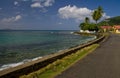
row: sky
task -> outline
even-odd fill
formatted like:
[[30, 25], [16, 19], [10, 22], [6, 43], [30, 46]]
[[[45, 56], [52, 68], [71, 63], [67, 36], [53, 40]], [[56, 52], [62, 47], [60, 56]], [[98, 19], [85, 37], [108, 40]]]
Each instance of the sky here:
[[91, 22], [95, 22], [94, 21], [91, 16], [92, 12], [99, 6], [103, 6], [102, 7], [104, 11], [103, 16], [101, 19], [101, 20], [105, 20], [104, 19], [116, 16], [119, 16], [120, 12], [120, 8], [119, 10], [120, 4], [119, 6], [120, 0], [0, 0], [0, 29], [7, 29], [24, 30], [79, 30], [79, 24], [84, 21], [85, 17], [89, 17], [91, 21]]

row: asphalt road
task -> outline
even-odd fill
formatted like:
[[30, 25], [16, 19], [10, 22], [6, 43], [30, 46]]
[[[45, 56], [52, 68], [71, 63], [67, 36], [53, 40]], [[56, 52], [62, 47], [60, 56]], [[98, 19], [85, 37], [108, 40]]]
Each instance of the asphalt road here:
[[92, 53], [87, 56], [83, 59], [79, 61], [72, 66], [70, 68], [63, 72], [59, 75], [54, 78], [120, 78], [120, 35], [118, 35], [112, 34], [104, 43], [103, 42], [99, 48], [98, 48]]

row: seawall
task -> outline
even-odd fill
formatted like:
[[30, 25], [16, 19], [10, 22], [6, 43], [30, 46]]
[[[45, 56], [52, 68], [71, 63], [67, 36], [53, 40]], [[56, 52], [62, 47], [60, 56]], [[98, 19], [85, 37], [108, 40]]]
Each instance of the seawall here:
[[58, 59], [60, 59], [70, 54], [74, 53], [78, 50], [88, 46], [92, 44], [99, 43], [104, 40], [105, 36], [103, 36], [105, 35], [101, 36], [98, 38], [85, 44], [72, 48], [70, 48], [70, 49], [55, 53], [56, 54], [53, 54], [46, 56], [41, 59], [40, 59], [26, 63], [22, 65], [20, 65], [16, 67], [11, 68], [1, 71], [0, 72], [0, 78], [17, 78], [22, 75], [30, 73], [39, 69], [46, 66], [47, 65], [57, 60]]

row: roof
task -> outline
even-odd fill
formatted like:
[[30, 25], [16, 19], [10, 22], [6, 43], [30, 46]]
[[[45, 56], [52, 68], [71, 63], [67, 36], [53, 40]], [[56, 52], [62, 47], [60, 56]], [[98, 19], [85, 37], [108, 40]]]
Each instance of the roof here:
[[113, 27], [111, 26], [101, 26], [102, 29], [111, 29]]
[[120, 25], [115, 25], [114, 28], [119, 29], [120, 29]]

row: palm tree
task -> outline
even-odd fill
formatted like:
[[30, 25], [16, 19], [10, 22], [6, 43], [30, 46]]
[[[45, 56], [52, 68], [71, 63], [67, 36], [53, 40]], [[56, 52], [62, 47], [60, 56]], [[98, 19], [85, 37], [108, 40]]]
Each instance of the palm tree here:
[[96, 22], [97, 25], [97, 21], [101, 18], [103, 14], [103, 10], [101, 6], [100, 6], [95, 10], [94, 11], [92, 15], [92, 17]]
[[85, 19], [85, 23], [87, 24], [91, 21], [90, 20], [87, 16]]
[[102, 15], [103, 11], [103, 10], [101, 6], [99, 6], [98, 9], [99, 13], [100, 11]]

